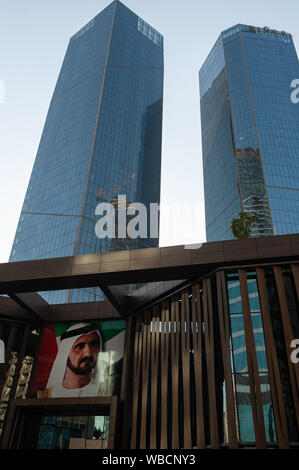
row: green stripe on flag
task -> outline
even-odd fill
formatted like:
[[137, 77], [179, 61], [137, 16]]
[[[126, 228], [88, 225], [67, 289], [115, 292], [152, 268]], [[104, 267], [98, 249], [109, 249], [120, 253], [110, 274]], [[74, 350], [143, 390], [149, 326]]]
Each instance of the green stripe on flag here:
[[[127, 323], [123, 320], [109, 320], [105, 321], [91, 320], [86, 322], [87, 323], [93, 323], [99, 326], [102, 336], [104, 343], [111, 339], [125, 329]], [[58, 337], [72, 326], [81, 323], [85, 323], [85, 321], [81, 320], [83, 321], [54, 323], [54, 328], [56, 337]]]

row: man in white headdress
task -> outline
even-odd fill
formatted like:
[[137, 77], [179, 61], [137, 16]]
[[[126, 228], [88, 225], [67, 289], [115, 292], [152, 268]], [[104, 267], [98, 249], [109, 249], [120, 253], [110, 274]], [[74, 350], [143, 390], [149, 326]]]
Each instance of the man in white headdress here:
[[98, 368], [98, 357], [101, 350], [102, 352], [102, 340], [98, 325], [89, 323], [79, 323], [74, 325], [61, 335], [57, 354], [48, 380], [46, 394], [49, 397], [66, 397], [97, 396], [99, 391]]

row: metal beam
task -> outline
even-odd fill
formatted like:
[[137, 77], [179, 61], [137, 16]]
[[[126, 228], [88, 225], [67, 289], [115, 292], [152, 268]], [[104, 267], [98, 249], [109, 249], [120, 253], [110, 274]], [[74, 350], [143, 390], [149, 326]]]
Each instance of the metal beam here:
[[142, 249], [100, 254], [85, 255], [63, 258], [37, 260], [0, 264], [0, 293], [9, 294], [49, 290], [55, 290], [99, 286], [104, 286], [135, 283], [165, 281], [184, 279], [193, 279], [208, 275], [213, 269], [236, 264], [240, 261], [253, 264], [275, 259], [276, 262], [292, 259], [294, 261], [299, 260], [299, 234], [291, 235], [219, 242], [205, 243], [198, 249], [183, 248], [185, 246]]
[[32, 318], [39, 322], [42, 320], [46, 322], [49, 318], [49, 305], [38, 293], [34, 292], [26, 293], [11, 294], [10, 297], [27, 312], [31, 314]]

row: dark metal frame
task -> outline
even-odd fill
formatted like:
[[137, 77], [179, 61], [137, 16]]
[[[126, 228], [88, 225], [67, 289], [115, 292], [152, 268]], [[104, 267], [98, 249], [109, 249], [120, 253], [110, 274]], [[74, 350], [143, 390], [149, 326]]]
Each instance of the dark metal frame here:
[[[250, 313], [245, 268], [256, 269], [264, 329], [273, 407], [279, 447], [284, 448], [291, 446], [287, 436], [286, 414], [282, 394], [282, 389], [266, 291], [264, 268], [274, 266], [275, 282], [278, 294], [286, 344], [292, 339], [292, 334], [281, 265], [290, 264], [299, 300], [299, 235], [283, 236], [209, 243], [193, 250], [182, 247], [154, 248], [140, 250], [1, 264], [0, 269], [0, 294], [7, 294], [12, 298], [0, 297], [0, 319], [41, 326], [50, 321], [73, 321], [82, 319], [82, 309], [86, 319], [126, 319], [127, 323], [118, 419], [122, 424], [121, 447], [178, 448], [180, 444], [178, 403], [182, 399], [184, 429], [183, 448], [191, 447], [191, 422], [193, 418], [190, 403], [191, 379], [194, 380], [197, 446], [217, 448], [221, 445], [217, 400], [216, 354], [220, 348], [226, 389], [227, 405], [228, 447], [238, 448], [238, 431], [229, 347], [230, 339], [230, 327], [225, 275], [226, 270], [238, 270], [242, 297], [253, 412], [257, 447], [266, 447], [265, 431], [261, 416], [261, 395]], [[35, 292], [98, 286], [107, 294], [108, 301], [79, 304], [49, 305]], [[15, 408], [21, 406], [42, 406], [40, 400], [12, 400], [1, 447], [7, 446]], [[299, 369], [289, 361], [289, 370], [294, 403], [299, 427]], [[122, 284], [157, 282], [136, 299], [124, 294]], [[189, 349], [192, 343], [197, 366], [191, 378]], [[186, 331], [179, 338], [173, 326], [181, 321], [186, 322]], [[190, 327], [190, 322], [205, 325], [203, 337]], [[168, 413], [171, 413], [173, 428], [171, 443], [168, 438]], [[63, 399], [61, 406], [74, 404], [73, 399]], [[172, 326], [158, 333], [160, 323]], [[149, 397], [152, 405], [148, 421], [147, 409]], [[170, 393], [172, 406], [160, 406], [167, 401]], [[202, 305], [195, 301], [202, 289]], [[182, 389], [177, 388], [181, 373], [183, 378]], [[207, 371], [207, 384], [203, 382], [205, 366]], [[33, 381], [38, 355], [38, 349], [32, 375]], [[158, 422], [155, 409], [160, 410], [161, 414]], [[205, 386], [208, 391], [208, 407], [205, 397]], [[91, 407], [97, 399], [87, 399]], [[27, 395], [31, 397], [32, 381]], [[221, 340], [215, 343], [216, 332]], [[167, 368], [170, 363], [171, 377]], [[146, 395], [150, 384], [151, 393]], [[192, 292], [191, 305], [188, 299]], [[7, 349], [13, 340], [11, 336]]]
[[[100, 410], [106, 409], [109, 413], [109, 424], [108, 449], [114, 449], [116, 439], [118, 438], [117, 433], [116, 422], [118, 403], [118, 397], [111, 397], [83, 398], [78, 399], [74, 398], [31, 399], [19, 400], [15, 399], [11, 401], [9, 409], [8, 416], [6, 423], [5, 435], [3, 436], [1, 448], [4, 449], [9, 448], [13, 448], [12, 442], [15, 438], [19, 439], [18, 430], [14, 427], [20, 417], [20, 412], [25, 411], [31, 413], [35, 412], [46, 413], [51, 413], [55, 412], [60, 413], [63, 409], [63, 412], [84, 412], [97, 412]], [[35, 432], [32, 428], [30, 432]]]

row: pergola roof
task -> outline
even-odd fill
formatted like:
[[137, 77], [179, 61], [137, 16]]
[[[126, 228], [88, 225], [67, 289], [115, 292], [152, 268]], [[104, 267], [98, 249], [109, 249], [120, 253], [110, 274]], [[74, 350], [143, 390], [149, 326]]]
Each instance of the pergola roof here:
[[[0, 264], [0, 294], [7, 294], [12, 300], [0, 298], [0, 312], [4, 315], [19, 315], [21, 311], [13, 307], [12, 301], [21, 306], [25, 316], [46, 321], [62, 321], [76, 319], [82, 314], [82, 304], [49, 305], [37, 292], [55, 290], [91, 287], [100, 287], [109, 301], [84, 303], [84, 311], [90, 313], [90, 318], [109, 317], [127, 317], [141, 308], [191, 282], [207, 275], [217, 269], [242, 265], [272, 264], [292, 260], [299, 260], [299, 234], [290, 235], [205, 243], [199, 245], [153, 248], [97, 254], [92, 254], [61, 258], [56, 258], [8, 263]], [[137, 289], [131, 286], [143, 284]]]

